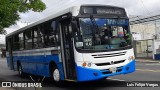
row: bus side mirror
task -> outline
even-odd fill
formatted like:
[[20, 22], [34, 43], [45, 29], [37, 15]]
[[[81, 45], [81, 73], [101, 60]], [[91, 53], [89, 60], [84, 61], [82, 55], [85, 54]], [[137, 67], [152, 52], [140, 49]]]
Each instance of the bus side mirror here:
[[78, 26], [76, 21], [72, 21], [71, 23], [73, 32], [77, 32], [78, 30]]

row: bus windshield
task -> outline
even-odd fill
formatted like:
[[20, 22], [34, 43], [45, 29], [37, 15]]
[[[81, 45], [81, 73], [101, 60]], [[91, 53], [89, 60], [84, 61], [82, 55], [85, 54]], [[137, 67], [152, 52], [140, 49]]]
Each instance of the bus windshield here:
[[131, 37], [129, 29], [129, 21], [128, 19], [124, 19], [102, 18], [79, 18], [79, 28], [78, 32], [76, 32], [75, 36], [76, 48], [84, 50], [107, 50], [118, 49], [122, 49], [131, 46]]

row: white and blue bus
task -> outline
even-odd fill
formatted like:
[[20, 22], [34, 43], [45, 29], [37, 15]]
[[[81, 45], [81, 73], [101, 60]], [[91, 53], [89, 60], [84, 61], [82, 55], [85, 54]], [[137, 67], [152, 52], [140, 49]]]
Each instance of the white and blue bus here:
[[131, 73], [135, 71], [135, 61], [131, 39], [131, 35], [129, 25], [129, 20], [126, 13], [124, 8], [117, 7], [113, 6], [101, 5], [89, 5], [85, 4], [87, 5], [74, 6], [64, 10], [49, 17], [27, 26], [7, 35], [6, 37], [7, 59], [8, 66], [12, 70], [17, 70], [21, 76], [26, 73], [36, 75], [54, 78], [52, 79], [57, 82], [65, 80], [78, 81], [76, 82], [83, 81], [87, 81], [103, 79], [111, 76]]

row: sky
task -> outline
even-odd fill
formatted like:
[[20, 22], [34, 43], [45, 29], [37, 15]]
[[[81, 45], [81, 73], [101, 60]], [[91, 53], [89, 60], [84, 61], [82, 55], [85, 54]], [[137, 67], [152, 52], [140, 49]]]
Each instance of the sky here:
[[[20, 15], [21, 19], [19, 21], [18, 20], [16, 25], [13, 25], [8, 28], [4, 28], [7, 30], [7, 34], [8, 34], [18, 29], [30, 24], [47, 17], [50, 16], [55, 13], [64, 9], [75, 5], [88, 4], [99, 4], [112, 5], [122, 7], [124, 7], [126, 11], [129, 16], [151, 16], [160, 14], [160, 0], [41, 0], [46, 4], [47, 8], [42, 12], [36, 12], [30, 11], [26, 13], [21, 13]], [[5, 35], [0, 35], [0, 43], [5, 43]]]

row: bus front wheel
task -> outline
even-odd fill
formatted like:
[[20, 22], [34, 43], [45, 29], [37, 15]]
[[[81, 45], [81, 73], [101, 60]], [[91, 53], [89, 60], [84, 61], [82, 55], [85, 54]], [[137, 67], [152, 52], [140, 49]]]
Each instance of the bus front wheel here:
[[60, 82], [60, 73], [58, 69], [59, 68], [54, 68], [53, 70], [53, 74], [52, 75], [53, 79], [56, 83], [59, 82]]

